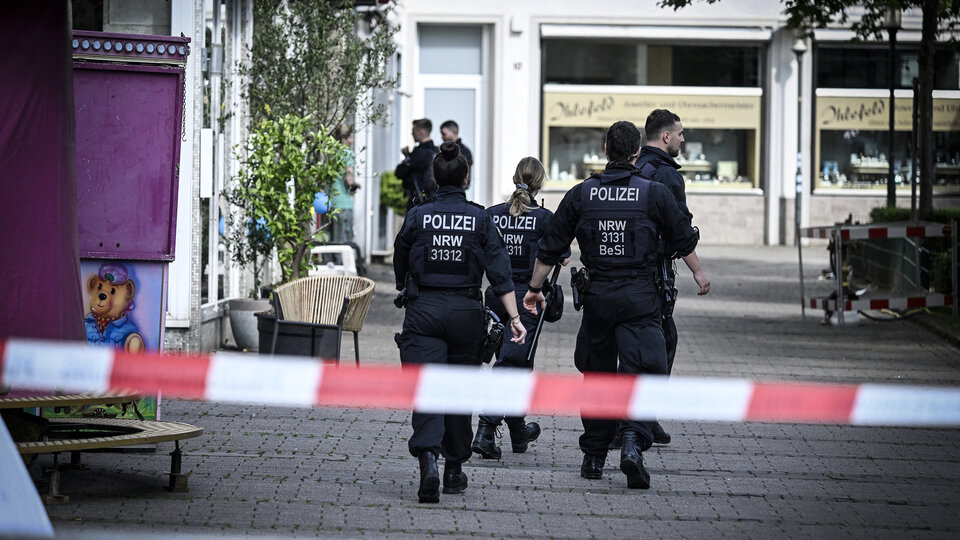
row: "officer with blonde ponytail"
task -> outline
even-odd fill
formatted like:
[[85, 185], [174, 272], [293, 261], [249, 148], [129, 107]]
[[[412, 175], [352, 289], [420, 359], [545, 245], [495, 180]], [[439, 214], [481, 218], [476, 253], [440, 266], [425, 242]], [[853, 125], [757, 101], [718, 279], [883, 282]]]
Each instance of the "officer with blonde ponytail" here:
[[[513, 179], [515, 189], [506, 202], [490, 207], [487, 211], [500, 231], [510, 257], [516, 302], [520, 304], [527, 290], [534, 264], [538, 242], [553, 213], [537, 205], [535, 198], [545, 179], [545, 171], [540, 161], [533, 157], [524, 157], [518, 164]], [[503, 416], [481, 415], [472, 447], [472, 451], [488, 459], [501, 459], [501, 451], [494, 438], [496, 430], [503, 420]], [[533, 370], [533, 357], [530, 353], [530, 347], [537, 347], [532, 339], [523, 344], [504, 340], [493, 369], [512, 367]], [[537, 439], [542, 431], [536, 422], [526, 423], [524, 417], [506, 417], [506, 423], [509, 429], [513, 453], [525, 453], [529, 443]], [[507, 315], [505, 307], [492, 289], [488, 288], [485, 294], [485, 304], [502, 318]], [[528, 334], [532, 336], [538, 321], [538, 315], [520, 309], [520, 320]]]

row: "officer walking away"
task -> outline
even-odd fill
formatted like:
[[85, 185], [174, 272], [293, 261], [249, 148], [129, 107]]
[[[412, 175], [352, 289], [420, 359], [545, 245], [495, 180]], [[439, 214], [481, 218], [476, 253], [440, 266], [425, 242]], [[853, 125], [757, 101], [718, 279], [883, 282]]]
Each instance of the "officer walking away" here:
[[[545, 173], [542, 163], [534, 157], [525, 157], [518, 163], [513, 179], [516, 189], [506, 202], [490, 207], [488, 211], [504, 239], [512, 268], [512, 278], [515, 285], [515, 299], [518, 306], [526, 292], [534, 265], [538, 242], [553, 214], [549, 211], [537, 205], [535, 198], [542, 186], [545, 178]], [[531, 338], [521, 345], [504, 340], [492, 369], [511, 368], [532, 369], [536, 345], [532, 338], [538, 323], [538, 316], [521, 309], [520, 314], [522, 324]], [[502, 454], [495, 440], [496, 430], [504, 419], [504, 415], [480, 415], [477, 432], [472, 445], [472, 451], [487, 459], [500, 459]], [[525, 453], [529, 443], [535, 441], [542, 432], [537, 422], [526, 423], [524, 417], [507, 417], [505, 421], [509, 429], [513, 453]], [[508, 315], [492, 286], [488, 287], [485, 293], [485, 304], [502, 319]]]
[[459, 136], [459, 128], [457, 123], [453, 120], [447, 120], [440, 126], [441, 137], [443, 142], [454, 142], [459, 146], [461, 154], [464, 156], [468, 164], [468, 170], [472, 167], [473, 161], [472, 153]]
[[[604, 172], [590, 177], [566, 193], [540, 242], [530, 287], [523, 301], [524, 307], [532, 313], [545, 297], [538, 291], [551, 267], [558, 262], [575, 236], [581, 249], [581, 259], [589, 278], [579, 280], [583, 308], [582, 327], [587, 337], [577, 347], [590, 347], [590, 354], [575, 353], [584, 363], [576, 367], [587, 375], [594, 372], [661, 375], [667, 371], [657, 267], [660, 237], [669, 254], [683, 256], [693, 251], [698, 241], [698, 233], [667, 188], [656, 182], [641, 178], [634, 164], [640, 148], [641, 133], [632, 122], [619, 121], [607, 130], [604, 147], [608, 162]], [[582, 418], [584, 430], [579, 442], [584, 455], [580, 476], [589, 479], [601, 479], [608, 448], [615, 436], [621, 436], [620, 470], [626, 475], [628, 488], [649, 489], [651, 479], [643, 464], [642, 452], [651, 446], [653, 421], [617, 420]]]
[[401, 179], [404, 192], [408, 202], [408, 209], [413, 206], [415, 199], [423, 197], [433, 192], [434, 182], [431, 169], [431, 165], [438, 151], [430, 136], [432, 131], [432, 122], [426, 118], [413, 120], [412, 135], [416, 143], [412, 150], [407, 145], [401, 149], [404, 159], [396, 168], [395, 173], [397, 177]]
[[[677, 170], [681, 167], [673, 158], [679, 156], [684, 139], [682, 123], [677, 115], [665, 109], [656, 109], [648, 115], [645, 125], [646, 144], [641, 149], [636, 165], [642, 177], [654, 180], [666, 186], [677, 200], [683, 212], [692, 220], [692, 215], [686, 203], [684, 179]], [[664, 260], [661, 270], [665, 294], [662, 325], [667, 351], [667, 375], [671, 374], [678, 342], [678, 333], [672, 313], [677, 298], [675, 284], [675, 269], [673, 260]], [[696, 252], [694, 251], [682, 258], [693, 274], [695, 280], [699, 287], [698, 295], [706, 295], [710, 289], [710, 281], [703, 269]], [[656, 422], [653, 427], [654, 444], [668, 445], [672, 439], [669, 433], [664, 430], [660, 423]], [[610, 448], [619, 448], [619, 440], [615, 439]]]
[[[684, 213], [692, 220], [692, 215], [686, 203], [684, 179], [678, 171], [681, 166], [674, 160], [679, 154], [684, 140], [683, 127], [679, 116], [665, 109], [656, 109], [648, 115], [645, 125], [646, 144], [641, 149], [636, 165], [642, 176], [658, 182], [666, 186], [675, 197]], [[674, 306], [670, 305], [665, 309], [663, 325], [663, 330], [667, 348], [667, 373], [671, 374], [678, 342], [677, 330], [672, 314]], [[681, 258], [691, 272], [699, 288], [698, 295], [706, 295], [710, 290], [710, 282], [695, 251]], [[675, 281], [675, 269], [672, 260], [665, 265], [665, 287], [673, 288]], [[654, 440], [659, 444], [668, 444], [671, 438], [657, 422], [654, 431]], [[671, 302], [677, 301], [675, 294]]]
[[[440, 187], [434, 197], [408, 211], [394, 246], [394, 266], [397, 288], [402, 291], [406, 307], [402, 331], [397, 337], [402, 365], [429, 364], [479, 365], [478, 346], [485, 335], [485, 314], [480, 291], [484, 270], [493, 290], [505, 307], [514, 344], [523, 344], [526, 336], [515, 299], [509, 257], [494, 223], [483, 207], [467, 200], [464, 189], [467, 184], [467, 164], [455, 143], [444, 143], [433, 163], [433, 174]], [[442, 454], [446, 460], [443, 475], [443, 493], [462, 493], [467, 488], [467, 478], [461, 466], [471, 455], [472, 428], [470, 415], [425, 413], [415, 412], [412, 417], [413, 434], [408, 443], [410, 453], [419, 459], [420, 475], [418, 498], [421, 503], [439, 501], [440, 480], [437, 469], [437, 455]]]

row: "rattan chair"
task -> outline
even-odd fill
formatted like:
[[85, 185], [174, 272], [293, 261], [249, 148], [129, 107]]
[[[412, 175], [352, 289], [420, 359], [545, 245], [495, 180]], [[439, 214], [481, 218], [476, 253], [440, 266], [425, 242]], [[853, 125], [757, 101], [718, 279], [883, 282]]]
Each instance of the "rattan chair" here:
[[284, 325], [307, 327], [311, 330], [311, 356], [315, 356], [313, 348], [314, 338], [318, 330], [336, 329], [336, 359], [339, 363], [341, 343], [341, 333], [345, 330], [353, 332], [356, 362], [359, 366], [358, 332], [361, 330], [372, 300], [375, 284], [370, 278], [354, 276], [326, 275], [301, 278], [277, 287], [273, 294], [273, 303], [276, 316], [270, 352], [274, 353], [280, 328]]

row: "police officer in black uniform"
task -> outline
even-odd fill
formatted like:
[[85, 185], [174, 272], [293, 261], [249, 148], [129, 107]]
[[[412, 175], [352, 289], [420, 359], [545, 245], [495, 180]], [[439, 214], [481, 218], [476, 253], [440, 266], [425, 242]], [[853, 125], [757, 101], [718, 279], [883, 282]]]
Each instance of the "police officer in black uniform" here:
[[[604, 147], [609, 162], [602, 174], [592, 176], [566, 193], [540, 242], [529, 290], [523, 301], [524, 307], [531, 311], [544, 301], [540, 288], [552, 265], [556, 264], [575, 236], [578, 240], [582, 262], [589, 273], [589, 287], [582, 292], [583, 312], [582, 323], [588, 339], [577, 345], [590, 347], [590, 355], [577, 355], [586, 362], [577, 366], [582, 372], [611, 372], [658, 375], [667, 374], [666, 351], [661, 324], [661, 304], [658, 280], [659, 235], [670, 254], [686, 255], [695, 249], [699, 235], [670, 192], [663, 185], [640, 177], [634, 163], [640, 148], [641, 133], [632, 122], [622, 121], [614, 124], [607, 131]], [[652, 421], [583, 419], [584, 432], [579, 441], [584, 455], [580, 476], [590, 479], [601, 479], [608, 446], [615, 436], [620, 435], [622, 443], [620, 469], [627, 476], [627, 487], [645, 489], [650, 487], [650, 476], [644, 467], [641, 453], [652, 445]]]
[[428, 118], [414, 120], [411, 133], [417, 144], [412, 150], [406, 146], [401, 149], [404, 159], [396, 168], [395, 175], [401, 180], [403, 189], [407, 200], [407, 209], [411, 208], [419, 198], [433, 192], [434, 182], [431, 171], [433, 161], [438, 152], [438, 148], [431, 139], [432, 123]]
[[[692, 215], [686, 203], [684, 179], [678, 171], [681, 166], [674, 160], [679, 154], [684, 141], [683, 127], [679, 116], [666, 109], [656, 109], [649, 114], [645, 123], [646, 144], [642, 147], [636, 162], [636, 166], [642, 176], [663, 184], [668, 188], [677, 200], [683, 212], [692, 220]], [[678, 341], [678, 333], [672, 313], [665, 313], [662, 324], [667, 350], [667, 374], [672, 372]], [[710, 281], [702, 266], [695, 250], [682, 258], [692, 274], [700, 289], [697, 295], [706, 295], [710, 289]], [[654, 442], [660, 444], [670, 444], [671, 436], [657, 422], [653, 427]], [[675, 271], [672, 260], [665, 265], [666, 274], [664, 278], [667, 286], [672, 286], [675, 281]]]
[[[504, 239], [510, 259], [517, 304], [521, 303], [533, 270], [538, 241], [554, 213], [537, 205], [535, 198], [545, 179], [545, 171], [540, 161], [534, 157], [525, 157], [518, 163], [513, 179], [516, 189], [506, 202], [492, 206], [488, 210]], [[474, 452], [488, 459], [500, 459], [502, 454], [494, 438], [496, 430], [504, 419], [503, 415], [481, 415], [472, 447]], [[505, 340], [498, 354], [494, 369], [510, 367], [533, 370], [533, 358], [530, 348], [537, 346], [530, 338], [523, 346]], [[529, 443], [535, 441], [542, 432], [537, 422], [526, 423], [524, 417], [507, 417], [505, 421], [509, 429], [513, 453], [525, 453]], [[505, 309], [492, 287], [486, 290], [485, 304], [501, 318], [506, 316]], [[537, 328], [538, 315], [521, 310], [521, 321], [529, 334]]]
[[[526, 335], [514, 296], [509, 257], [494, 223], [483, 207], [467, 200], [464, 189], [468, 184], [467, 164], [455, 142], [443, 143], [433, 163], [433, 174], [439, 188], [434, 198], [410, 209], [394, 245], [394, 266], [397, 288], [405, 292], [406, 308], [402, 331], [398, 338], [402, 364], [444, 364], [479, 365], [478, 345], [484, 336], [485, 313], [480, 292], [484, 270], [493, 289], [505, 306], [514, 343], [523, 344]], [[420, 481], [418, 496], [420, 502], [439, 502], [440, 480], [437, 469], [437, 455], [442, 454], [446, 458], [443, 476], [443, 493], [462, 493], [467, 486], [467, 478], [460, 465], [471, 456], [471, 415], [440, 414], [414, 412], [412, 419], [413, 434], [408, 443], [410, 453], [420, 460]]]

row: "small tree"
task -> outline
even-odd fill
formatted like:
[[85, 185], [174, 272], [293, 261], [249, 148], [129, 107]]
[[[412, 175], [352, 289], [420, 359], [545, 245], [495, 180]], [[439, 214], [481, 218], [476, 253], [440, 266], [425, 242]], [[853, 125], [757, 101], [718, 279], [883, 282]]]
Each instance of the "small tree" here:
[[251, 132], [241, 152], [236, 152], [241, 165], [236, 181], [224, 193], [225, 198], [244, 212], [240, 222], [246, 226], [235, 227], [232, 236], [234, 260], [242, 265], [252, 261], [256, 265], [257, 255], [265, 255], [276, 249], [284, 282], [307, 274], [310, 262], [309, 255], [313, 242], [311, 210], [316, 192], [331, 193], [334, 181], [344, 172], [343, 145], [334, 138], [315, 126], [311, 118], [288, 114], [275, 119], [267, 115]]
[[[238, 68], [255, 127], [244, 145], [235, 152], [241, 164], [240, 174], [223, 193], [229, 202], [241, 209], [244, 215], [231, 229], [233, 259], [241, 265], [254, 264], [255, 279], [259, 279], [257, 257], [268, 255], [275, 247], [284, 281], [305, 275], [309, 266], [311, 208], [317, 191], [333, 195], [333, 180], [343, 173], [344, 146], [328, 135], [328, 130], [340, 124], [362, 125], [383, 120], [387, 112], [386, 104], [376, 101], [375, 91], [395, 88], [397, 79], [387, 76], [387, 66], [396, 49], [394, 38], [397, 29], [387, 24], [387, 10], [358, 11], [354, 0], [254, 0], [253, 44]], [[252, 231], [248, 228], [250, 222], [265, 223], [265, 229]]]
[[[354, 0], [255, 0], [254, 5], [254, 24], [253, 45], [248, 54], [248, 62], [239, 69], [248, 82], [245, 89], [255, 123], [264, 118], [265, 105], [278, 114], [312, 115], [318, 126], [334, 127], [340, 124], [362, 125], [368, 122], [378, 123], [387, 116], [386, 104], [376, 102], [371, 91], [393, 89], [398, 80], [387, 75], [387, 66], [396, 49], [394, 39], [397, 29], [386, 23], [386, 11], [357, 12]], [[357, 34], [364, 16], [369, 22], [369, 32], [364, 38]]]

